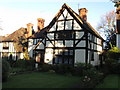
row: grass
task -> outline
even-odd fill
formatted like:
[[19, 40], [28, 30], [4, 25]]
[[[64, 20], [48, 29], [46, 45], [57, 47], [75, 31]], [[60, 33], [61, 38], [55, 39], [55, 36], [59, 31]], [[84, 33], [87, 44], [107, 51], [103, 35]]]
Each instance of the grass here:
[[108, 75], [104, 80], [103, 82], [99, 84], [96, 88], [116, 88], [120, 90], [120, 75]]
[[74, 85], [80, 81], [80, 77], [76, 77], [70, 76], [66, 75], [68, 76], [62, 75], [58, 75], [54, 73], [46, 72], [31, 72], [33, 73], [21, 74], [13, 76], [10, 76], [10, 77], [7, 82], [5, 82], [2, 84], [3, 88], [70, 88], [74, 86]]

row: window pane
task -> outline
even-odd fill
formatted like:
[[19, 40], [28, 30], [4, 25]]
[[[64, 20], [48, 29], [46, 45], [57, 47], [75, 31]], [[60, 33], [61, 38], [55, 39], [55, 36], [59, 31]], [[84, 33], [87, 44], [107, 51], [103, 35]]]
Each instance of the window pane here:
[[64, 30], [64, 21], [60, 21], [59, 23], [58, 21], [58, 30], [57, 28], [58, 32], [60, 30]]
[[68, 47], [73, 47], [73, 40], [65, 40], [65, 46]]
[[64, 50], [64, 55], [68, 55], [68, 50]]
[[66, 30], [72, 30], [72, 20], [68, 20], [70, 21], [66, 21], [65, 31]]
[[63, 47], [64, 45], [63, 46], [63, 41], [55, 41], [55, 46], [58, 47]]
[[61, 49], [59, 49], [59, 55], [62, 55], [63, 54], [63, 50]]
[[67, 64], [68, 64], [69, 58], [70, 57], [65, 57], [64, 59], [64, 63]]
[[69, 64], [73, 64], [73, 59], [71, 58], [69, 58]]
[[71, 50], [69, 51], [70, 55], [73, 55], [73, 50]]

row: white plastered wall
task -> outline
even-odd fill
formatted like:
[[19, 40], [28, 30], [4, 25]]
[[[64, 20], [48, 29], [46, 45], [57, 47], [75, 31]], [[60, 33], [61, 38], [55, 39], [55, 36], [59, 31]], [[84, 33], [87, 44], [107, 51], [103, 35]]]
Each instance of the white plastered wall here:
[[28, 52], [30, 57], [33, 57], [33, 50], [34, 46], [33, 43], [33, 39], [29, 39], [28, 42]]
[[76, 49], [75, 52], [75, 63], [85, 63], [85, 50], [83, 49]]

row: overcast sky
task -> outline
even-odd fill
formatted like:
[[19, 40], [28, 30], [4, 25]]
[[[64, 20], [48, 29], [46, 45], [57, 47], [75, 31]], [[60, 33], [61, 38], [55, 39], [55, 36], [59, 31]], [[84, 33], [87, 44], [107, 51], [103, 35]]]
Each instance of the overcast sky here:
[[16, 30], [22, 27], [25, 27], [26, 29], [26, 24], [28, 23], [32, 23], [34, 24], [34, 28], [36, 31], [37, 27], [37, 18], [44, 18], [45, 20], [45, 26], [47, 26], [57, 13], [63, 4], [65, 3], [69, 6], [77, 13], [78, 13], [78, 8], [87, 8], [88, 10], [88, 21], [95, 29], [97, 25], [101, 16], [102, 16], [106, 13], [112, 10], [115, 10], [114, 5], [110, 0], [76, 0], [1, 0], [0, 3], [0, 27], [4, 30], [0, 31], [0, 35], [10, 34], [14, 32]]

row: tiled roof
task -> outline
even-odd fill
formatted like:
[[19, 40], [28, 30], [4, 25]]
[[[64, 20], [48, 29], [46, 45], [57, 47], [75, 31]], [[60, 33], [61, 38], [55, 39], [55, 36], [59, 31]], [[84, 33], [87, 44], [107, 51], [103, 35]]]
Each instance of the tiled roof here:
[[25, 35], [26, 29], [25, 28], [21, 28], [17, 30], [3, 39], [3, 41], [17, 41], [18, 39], [18, 37], [23, 36]]
[[25, 37], [26, 28], [21, 28], [17, 30], [11, 34], [5, 37], [6, 36], [2, 36], [2, 37], [1, 41], [4, 42], [15, 42], [14, 45], [15, 48], [17, 52], [22, 52], [23, 47], [22, 46], [18, 44], [19, 37], [22, 37], [20, 36]]

